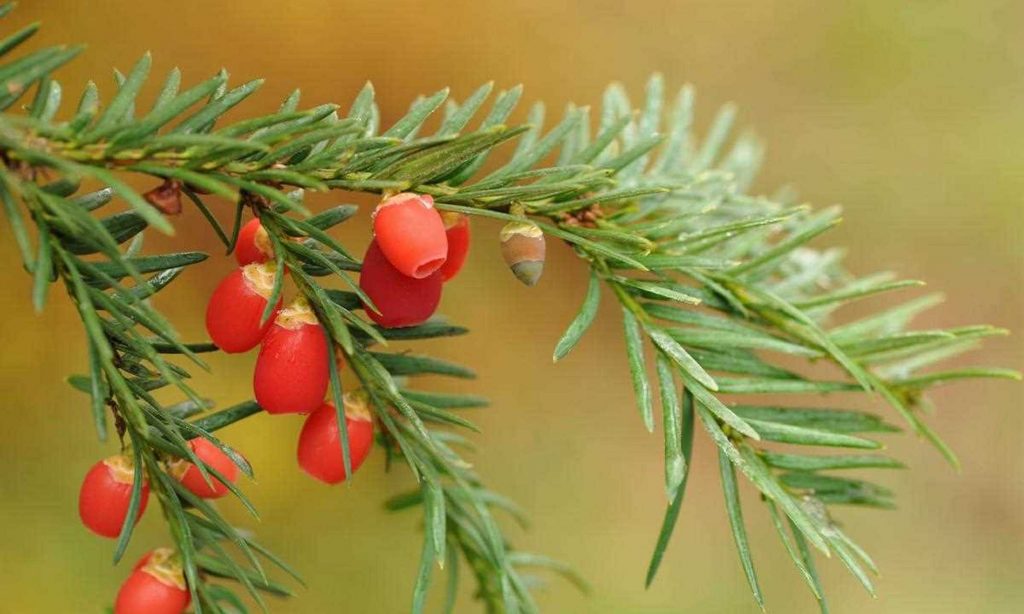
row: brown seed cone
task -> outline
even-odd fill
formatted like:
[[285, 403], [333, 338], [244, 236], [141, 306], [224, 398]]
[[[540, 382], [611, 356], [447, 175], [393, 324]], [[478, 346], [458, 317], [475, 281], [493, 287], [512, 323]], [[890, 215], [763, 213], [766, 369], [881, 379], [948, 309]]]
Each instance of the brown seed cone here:
[[175, 215], [180, 214], [182, 210], [181, 193], [181, 182], [174, 180], [166, 180], [160, 185], [143, 194], [144, 199], [166, 215]]
[[546, 245], [542, 230], [536, 225], [528, 221], [517, 221], [509, 223], [500, 230], [501, 249], [503, 258], [517, 278], [527, 286], [534, 286], [539, 280], [542, 275], [546, 252]]

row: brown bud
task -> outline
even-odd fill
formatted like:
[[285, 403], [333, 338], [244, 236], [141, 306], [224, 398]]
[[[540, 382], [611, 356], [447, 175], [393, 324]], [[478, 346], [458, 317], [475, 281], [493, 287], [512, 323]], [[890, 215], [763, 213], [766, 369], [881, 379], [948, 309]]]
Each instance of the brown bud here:
[[546, 245], [542, 230], [536, 225], [526, 220], [509, 222], [501, 229], [500, 234], [502, 256], [517, 278], [527, 286], [534, 286], [541, 276], [545, 259]]
[[162, 184], [143, 194], [144, 199], [166, 215], [175, 215], [180, 214], [182, 210], [181, 193], [181, 183], [176, 180], [167, 179]]

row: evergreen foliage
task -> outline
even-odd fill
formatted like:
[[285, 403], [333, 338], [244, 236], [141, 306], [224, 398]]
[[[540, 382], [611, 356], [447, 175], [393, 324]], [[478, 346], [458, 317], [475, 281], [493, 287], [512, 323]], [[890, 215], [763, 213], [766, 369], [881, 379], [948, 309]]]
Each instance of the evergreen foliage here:
[[[669, 103], [660, 77], [652, 77], [638, 111], [620, 86], [609, 87], [597, 113], [573, 105], [546, 131], [544, 105], [534, 104], [525, 127], [505, 124], [522, 96], [518, 87], [495, 94], [487, 83], [462, 102], [450, 101], [446, 89], [415, 101], [405, 116], [383, 129], [370, 84], [346, 108], [331, 104], [302, 109], [297, 89], [271, 114], [227, 124], [221, 116], [259, 90], [260, 80], [231, 86], [226, 70], [183, 90], [179, 70], [169, 72], [153, 105], [144, 109], [136, 97], [150, 75], [150, 57], [146, 54], [124, 75], [115, 71], [116, 87], [106, 103], [93, 83], [70, 108], [53, 72], [79, 54], [79, 47], [51, 47], [12, 59], [11, 52], [37, 30], [33, 25], [0, 41], [0, 199], [27, 272], [33, 277], [32, 302], [42, 310], [52, 285], [62, 286], [79, 312], [88, 345], [88, 372], [69, 381], [90, 397], [91, 419], [101, 440], [113, 429], [148, 476], [184, 565], [196, 612], [246, 611], [237, 594], [219, 579], [231, 579], [263, 607], [263, 594], [291, 594], [268, 571], [298, 574], [168, 474], [167, 459], [187, 457], [213, 479], [222, 477], [193, 457], [188, 439], [206, 437], [251, 475], [249, 463], [221, 443], [214, 432], [262, 411], [252, 400], [218, 411], [189, 384], [189, 369], [206, 368], [201, 354], [217, 349], [207, 342], [183, 342], [149, 299], [207, 257], [197, 252], [142, 254], [144, 228], [173, 234], [170, 218], [180, 199], [199, 209], [230, 252], [247, 208], [260, 218], [276, 250], [278, 295], [286, 272], [313, 308], [371, 402], [390, 465], [403, 465], [417, 478], [417, 489], [387, 501], [388, 510], [422, 509], [425, 536], [411, 607], [420, 612], [437, 565], [447, 573], [447, 608], [453, 610], [461, 565], [468, 569], [478, 597], [490, 612], [533, 612], [531, 568], [548, 568], [583, 583], [560, 562], [512, 548], [495, 515], [502, 511], [521, 521], [522, 511], [486, 486], [458, 450], [469, 445], [461, 431], [476, 429], [460, 410], [486, 404], [476, 396], [430, 393], [407, 387], [421, 373], [471, 378], [472, 370], [434, 357], [391, 352], [387, 342], [464, 334], [465, 329], [438, 319], [409, 329], [379, 329], [357, 313], [367, 300], [351, 277], [361, 263], [326, 232], [355, 212], [348, 204], [314, 214], [302, 203], [305, 191], [390, 193], [409, 190], [434, 196], [439, 209], [508, 222], [528, 216], [548, 235], [568, 243], [589, 270], [590, 284], [578, 314], [554, 348], [555, 361], [569, 353], [592, 324], [601, 300], [615, 300], [621, 308], [628, 363], [642, 423], [653, 432], [660, 413], [665, 463], [666, 512], [646, 578], [653, 582], [683, 502], [697, 424], [715, 443], [733, 539], [756, 602], [765, 606], [745, 528], [739, 493], [745, 480], [755, 487], [797, 571], [826, 611], [812, 550], [837, 558], [872, 593], [873, 562], [832, 519], [838, 506], [893, 507], [893, 492], [873, 482], [842, 477], [845, 469], [892, 469], [903, 465], [879, 453], [879, 436], [900, 430], [877, 414], [842, 408], [853, 395], [867, 395], [888, 406], [909, 430], [929, 440], [955, 466], [957, 457], [924, 420], [929, 388], [959, 379], [1020, 377], [998, 368], [932, 368], [1004, 330], [982, 325], [928, 331], [911, 328], [913, 317], [941, 301], [935, 294], [911, 299], [851, 322], [840, 311], [853, 301], [919, 286], [886, 272], [857, 277], [843, 267], [841, 250], [809, 248], [809, 242], [839, 223], [838, 209], [812, 210], [784, 191], [770, 198], [747, 194], [761, 161], [762, 147], [748, 134], [731, 141], [732, 107], [723, 108], [702, 140], [693, 135], [694, 92], [687, 86]], [[161, 191], [142, 196], [124, 181], [129, 173], [158, 179]], [[744, 396], [766, 393], [785, 399], [770, 406], [744, 404]], [[342, 380], [332, 363], [330, 396], [341, 411]], [[183, 401], [164, 405], [152, 393], [176, 388]], [[133, 532], [129, 521], [114, 548], [119, 561]], [[484, 163], [507, 141], [515, 146], [498, 165]], [[129, 208], [106, 216], [100, 210], [116, 197]], [[436, 112], [443, 116], [436, 132], [420, 134]], [[255, 517], [244, 491], [223, 481]], [[233, 205], [231, 225], [218, 223], [226, 203]], [[347, 434], [339, 452], [349, 467]], [[106, 186], [81, 194], [81, 184]]]

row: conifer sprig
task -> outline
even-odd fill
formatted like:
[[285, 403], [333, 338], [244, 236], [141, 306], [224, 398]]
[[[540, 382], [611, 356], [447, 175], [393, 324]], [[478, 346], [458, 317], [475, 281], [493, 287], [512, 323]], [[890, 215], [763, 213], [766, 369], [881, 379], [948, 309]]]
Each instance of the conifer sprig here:
[[[846, 469], [900, 468], [899, 461], [877, 454], [877, 434], [898, 431], [875, 414], [834, 407], [808, 408], [803, 400], [831, 393], [873, 395], [956, 464], [955, 455], [921, 417], [929, 387], [950, 381], [989, 377], [1018, 379], [1016, 372], [991, 368], [927, 369], [1005, 331], [984, 325], [925, 331], [909, 328], [914, 316], [940, 302], [934, 295], [917, 298], [856, 321], [844, 320], [841, 308], [854, 301], [921, 285], [886, 273], [858, 277], [845, 270], [839, 250], [814, 250], [808, 244], [840, 221], [838, 209], [812, 210], [783, 192], [771, 198], [747, 195], [763, 155], [759, 143], [747, 135], [730, 142], [733, 107], [723, 108], [702, 140], [692, 134], [694, 93], [687, 86], [667, 105], [661, 78], [654, 77], [637, 112], [620, 86], [607, 89], [592, 132], [589, 108], [571, 107], [549, 131], [543, 131], [545, 107], [534, 104], [523, 127], [506, 125], [522, 94], [518, 87], [495, 94], [487, 83], [459, 104], [445, 90], [415, 101], [406, 114], [385, 130], [369, 84], [346, 110], [331, 104], [301, 110], [298, 90], [272, 114], [224, 125], [222, 116], [258, 90], [261, 80], [231, 87], [226, 70], [184, 91], [178, 69], [169, 72], [153, 104], [144, 109], [137, 98], [151, 71], [148, 54], [117, 80], [115, 93], [105, 106], [91, 83], [72, 112], [61, 112], [62, 87], [50, 75], [79, 51], [52, 47], [7, 61], [9, 53], [36, 31], [33, 25], [0, 41], [0, 157], [0, 198], [26, 268], [33, 276], [33, 303], [41, 309], [50, 283], [61, 282], [80, 313], [89, 347], [89, 374], [71, 377], [71, 384], [89, 394], [98, 435], [106, 437], [108, 412], [158, 497], [183, 562], [197, 612], [245, 608], [232, 590], [207, 580], [224, 576], [240, 583], [262, 606], [260, 593], [286, 594], [288, 589], [267, 579], [259, 557], [291, 570], [172, 479], [166, 461], [188, 457], [212, 479], [222, 478], [193, 456], [186, 440], [203, 436], [229, 453], [245, 473], [252, 469], [210, 433], [262, 411], [251, 401], [209, 415], [210, 404], [189, 387], [181, 358], [204, 369], [200, 353], [215, 349], [208, 343], [185, 344], [148, 300], [205, 254], [141, 255], [143, 228], [174, 232], [168, 217], [186, 203], [196, 207], [231, 251], [246, 207], [259, 217], [274, 246], [278, 266], [271, 306], [289, 278], [314, 308], [335, 349], [345, 356], [381, 427], [388, 458], [401, 461], [417, 479], [417, 489], [388, 501], [388, 509], [423, 508], [425, 535], [411, 609], [421, 612], [435, 565], [449, 573], [447, 608], [454, 608], [460, 560], [468, 565], [484, 606], [491, 612], [536, 612], [526, 568], [542, 566], [573, 577], [561, 563], [512, 549], [492, 512], [499, 509], [521, 518], [518, 508], [487, 488], [455, 448], [468, 443], [456, 429], [476, 429], [458, 410], [482, 403], [477, 397], [428, 393], [406, 387], [419, 373], [471, 377], [471, 370], [436, 358], [388, 351], [386, 342], [460, 334], [466, 330], [439, 320], [413, 328], [385, 330], [367, 322], [357, 311], [374, 308], [350, 276], [361, 263], [326, 231], [349, 218], [355, 207], [341, 206], [314, 214], [303, 204], [304, 191], [415, 192], [433, 195], [439, 209], [507, 222], [528, 218], [549, 236], [566, 242], [587, 265], [591, 281], [579, 312], [555, 347], [555, 361], [571, 352], [594, 320], [604, 287], [621, 308], [629, 367], [642, 423], [653, 432], [660, 412], [667, 507], [646, 579], [652, 583], [676, 525], [691, 467], [693, 439], [698, 423], [714, 442], [734, 541], [756, 602], [764, 605], [740, 505], [738, 473], [758, 489], [783, 546], [824, 611], [826, 607], [810, 546], [839, 559], [870, 592], [874, 563], [832, 520], [834, 505], [893, 506], [893, 492], [875, 483], [835, 474]], [[143, 196], [123, 181], [125, 173], [153, 176], [161, 185]], [[790, 402], [766, 406], [737, 402], [744, 394], [783, 394]], [[175, 387], [185, 398], [175, 406], [162, 405], [151, 393], [162, 387]], [[117, 195], [130, 210], [101, 218], [92, 214]], [[331, 364], [331, 398], [342, 411], [342, 377]], [[505, 142], [515, 146], [502, 163], [485, 163]], [[128, 522], [114, 551], [119, 559], [132, 533]], [[34, 87], [35, 95], [20, 112], [7, 112]], [[340, 455], [350, 470], [347, 435], [342, 427]], [[223, 200], [231, 203], [232, 223], [223, 226]], [[106, 187], [76, 196], [83, 181]], [[442, 117], [430, 135], [425, 125], [439, 111]], [[804, 363], [831, 363], [832, 369], [802, 367]], [[250, 510], [242, 491], [223, 481]]]

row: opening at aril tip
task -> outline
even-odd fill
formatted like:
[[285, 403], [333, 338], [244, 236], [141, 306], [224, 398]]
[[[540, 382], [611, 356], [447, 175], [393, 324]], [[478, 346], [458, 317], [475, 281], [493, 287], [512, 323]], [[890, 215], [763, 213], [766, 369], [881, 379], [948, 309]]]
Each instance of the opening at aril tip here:
[[446, 258], [436, 258], [423, 263], [414, 270], [414, 277], [417, 279], [422, 279], [432, 274], [440, 268], [445, 262]]

